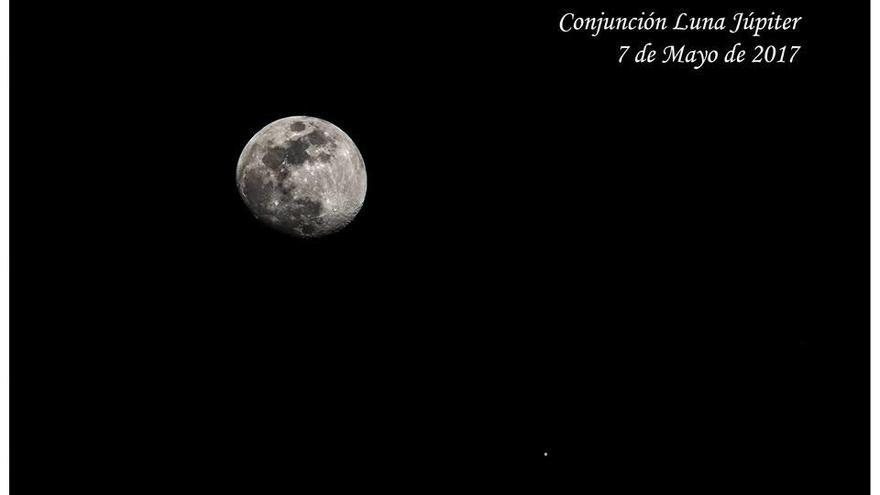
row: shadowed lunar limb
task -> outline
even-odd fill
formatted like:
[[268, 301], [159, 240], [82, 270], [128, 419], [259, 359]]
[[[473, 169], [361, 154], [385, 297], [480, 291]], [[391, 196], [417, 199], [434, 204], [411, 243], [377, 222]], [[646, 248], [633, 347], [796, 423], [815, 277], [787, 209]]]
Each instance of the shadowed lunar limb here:
[[363, 160], [353, 141], [340, 129], [328, 122], [312, 117], [298, 116], [284, 118], [271, 123], [254, 135], [242, 151], [237, 168], [237, 185], [242, 198], [255, 217], [278, 230], [300, 237], [318, 237], [337, 231], [351, 222], [361, 208], [366, 192], [366, 173]]

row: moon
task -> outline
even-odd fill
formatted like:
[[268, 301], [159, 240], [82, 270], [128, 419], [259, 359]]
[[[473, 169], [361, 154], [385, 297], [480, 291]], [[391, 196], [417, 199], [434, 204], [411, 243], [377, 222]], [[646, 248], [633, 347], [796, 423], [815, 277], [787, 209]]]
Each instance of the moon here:
[[269, 124], [254, 135], [243, 149], [238, 162], [236, 173], [238, 190], [244, 202], [256, 218], [274, 228], [297, 237], [308, 238], [320, 237], [341, 230], [354, 219], [363, 204], [366, 192], [366, 172], [363, 158], [351, 138], [335, 125], [321, 119], [305, 116], [281, 118]]

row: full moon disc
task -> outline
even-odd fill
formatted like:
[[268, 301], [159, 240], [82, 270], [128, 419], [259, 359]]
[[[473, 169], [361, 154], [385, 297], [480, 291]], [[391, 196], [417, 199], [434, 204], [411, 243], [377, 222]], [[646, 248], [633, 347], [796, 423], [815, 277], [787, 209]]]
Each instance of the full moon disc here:
[[363, 158], [351, 138], [333, 124], [315, 117], [296, 116], [281, 119], [269, 124], [252, 137], [243, 150], [239, 159], [236, 173], [238, 189], [242, 198], [255, 217], [278, 230], [300, 237], [318, 237], [340, 230], [353, 220], [362, 206], [366, 191], [366, 173]]

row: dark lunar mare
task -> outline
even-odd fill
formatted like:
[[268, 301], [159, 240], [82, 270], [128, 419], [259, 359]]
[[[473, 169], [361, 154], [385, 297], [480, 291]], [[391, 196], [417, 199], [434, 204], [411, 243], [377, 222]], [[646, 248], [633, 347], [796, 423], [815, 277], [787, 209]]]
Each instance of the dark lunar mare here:
[[[270, 147], [266, 153], [262, 156], [262, 162], [271, 169], [277, 171], [286, 163], [292, 166], [302, 166], [307, 160], [311, 158], [307, 151], [310, 145], [318, 147], [330, 143], [329, 147], [331, 151], [336, 148], [325, 133], [319, 129], [315, 129], [314, 131], [304, 136], [292, 138], [285, 142], [283, 146]], [[326, 161], [330, 159], [332, 155], [322, 152], [318, 154], [317, 159], [321, 161]], [[304, 124], [300, 123], [294, 123], [303, 126], [297, 130], [304, 130]]]
[[[267, 220], [274, 216], [279, 218], [286, 227], [295, 227], [301, 222], [310, 222], [318, 225], [322, 223], [319, 217], [322, 212], [322, 206], [320, 202], [305, 198], [296, 198], [286, 203], [276, 212], [270, 211], [266, 206], [270, 200], [271, 194], [274, 190], [272, 183], [267, 181], [269, 175], [251, 170], [247, 174], [244, 179], [245, 193], [248, 201], [259, 216]], [[289, 197], [292, 193], [295, 186], [281, 185], [279, 189], [282, 195]]]
[[244, 179], [245, 193], [247, 199], [253, 206], [258, 207], [268, 202], [272, 189], [271, 185], [267, 184], [264, 180], [265, 174], [261, 174], [252, 170], [248, 172]]
[[283, 147], [272, 147], [262, 156], [262, 161], [265, 165], [273, 170], [278, 170], [285, 162], [290, 165], [295, 166], [302, 166], [309, 157], [306, 151], [311, 143], [299, 138], [294, 138], [287, 141]]

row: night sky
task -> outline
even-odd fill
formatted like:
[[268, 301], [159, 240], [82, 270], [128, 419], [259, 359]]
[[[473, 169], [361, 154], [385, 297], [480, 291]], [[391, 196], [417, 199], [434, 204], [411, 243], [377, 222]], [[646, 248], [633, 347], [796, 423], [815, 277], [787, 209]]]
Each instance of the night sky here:
[[[798, 32], [767, 34], [761, 42], [802, 44], [798, 64], [689, 67], [617, 64], [618, 45], [637, 39], [628, 34], [559, 33], [558, 20], [572, 5], [478, 7], [471, 5], [337, 6], [256, 1], [239, 4], [12, 4], [12, 464], [14, 492], [45, 493], [58, 483], [98, 493], [166, 490], [271, 493], [303, 489], [412, 492], [426, 487], [618, 492], [864, 493], [867, 489], [868, 377], [868, 143], [867, 4], [837, 5], [835, 16], [797, 4], [772, 8], [805, 18]], [[236, 190], [235, 165], [247, 141], [267, 123], [292, 115], [316, 116], [343, 128], [362, 153], [369, 181], [363, 209], [347, 228], [326, 238], [302, 240], [269, 229], [253, 218]], [[653, 33], [640, 40], [718, 46], [755, 40], [746, 35]], [[695, 15], [728, 15], [737, 9], [716, 4], [692, 8]], [[646, 7], [613, 4], [616, 13], [637, 13]], [[685, 7], [650, 6], [669, 15]]]

